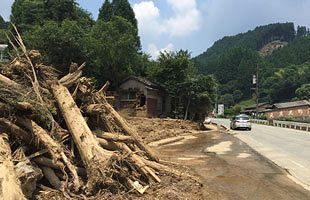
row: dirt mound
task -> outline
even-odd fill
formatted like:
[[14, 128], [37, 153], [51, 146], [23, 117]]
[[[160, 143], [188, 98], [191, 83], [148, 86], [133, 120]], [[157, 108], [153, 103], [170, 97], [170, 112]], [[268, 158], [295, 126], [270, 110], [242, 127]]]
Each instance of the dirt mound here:
[[176, 119], [168, 119], [152, 118], [148, 118], [130, 117], [132, 118], [127, 118], [128, 122], [135, 128], [146, 143], [148, 143], [159, 140], [184, 134], [197, 132], [199, 129], [199, 125], [195, 122]]

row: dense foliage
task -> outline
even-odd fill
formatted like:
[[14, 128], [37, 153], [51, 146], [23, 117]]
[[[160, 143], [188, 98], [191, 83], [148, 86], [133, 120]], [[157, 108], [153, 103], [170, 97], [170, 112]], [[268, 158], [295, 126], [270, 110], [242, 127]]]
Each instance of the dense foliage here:
[[[105, 1], [99, 11], [99, 13], [98, 20], [102, 20], [107, 22], [112, 20], [115, 16], [121, 17], [125, 19], [137, 30], [138, 30], [137, 20], [135, 16], [134, 12], [128, 1], [129, 0], [113, 0], [111, 3], [110, 0], [105, 0]], [[141, 49], [140, 37], [139, 39], [138, 32], [135, 34], [137, 48]]]
[[5, 21], [1, 15], [0, 16], [0, 29], [6, 29], [7, 28], [9, 23]]
[[172, 98], [172, 103], [173, 117], [181, 117], [185, 119], [194, 119], [199, 120], [203, 119], [205, 114], [211, 109], [214, 102], [215, 96], [215, 81], [212, 76], [202, 75], [198, 75], [193, 67], [193, 63], [190, 58], [188, 51], [181, 50], [177, 52], [167, 52], [161, 53], [154, 66], [150, 68], [148, 72], [151, 79], [157, 82], [162, 84], [167, 90]]
[[6, 43], [6, 29], [8, 25], [7, 21], [6, 23], [5, 21], [1, 15], [0, 16], [0, 43], [3, 44], [1, 43]]
[[[254, 92], [252, 82], [252, 77], [256, 72], [256, 66], [259, 66], [260, 101], [278, 102], [290, 100], [298, 98], [303, 99], [306, 97], [307, 86], [303, 85], [310, 82], [309, 74], [310, 68], [309, 68], [310, 54], [310, 38], [309, 31], [303, 26], [298, 26], [295, 34], [294, 23], [286, 23], [282, 24], [278, 23], [258, 27], [254, 30], [234, 36], [226, 37], [214, 43], [214, 45], [205, 52], [194, 59], [195, 65], [200, 72], [206, 74], [214, 74], [220, 83], [219, 90], [219, 103], [223, 103], [229, 107], [237, 103], [242, 100], [252, 98]], [[265, 45], [273, 40], [278, 40], [288, 42], [288, 45], [275, 51], [270, 56], [264, 57], [260, 55], [258, 51]]]
[[94, 78], [99, 87], [108, 80], [112, 83], [110, 89], [114, 90], [124, 79], [131, 75], [147, 77], [152, 80], [161, 83], [172, 97], [173, 116], [178, 117], [196, 119], [201, 119], [212, 107], [214, 100], [215, 79], [211, 76], [199, 75], [195, 72], [192, 61], [188, 52], [182, 50], [178, 52], [167, 53], [162, 53], [156, 61], [151, 60], [149, 55], [142, 53], [136, 18], [132, 8], [127, 0], [105, 0], [99, 11], [99, 15], [97, 21], [93, 20], [88, 12], [79, 7], [75, 0], [15, 0], [12, 7], [11, 21], [16, 25], [23, 37], [27, 47], [33, 49], [37, 49], [43, 54], [45, 61], [64, 73], [67, 73], [72, 62], [82, 63], [87, 62], [86, 73]]

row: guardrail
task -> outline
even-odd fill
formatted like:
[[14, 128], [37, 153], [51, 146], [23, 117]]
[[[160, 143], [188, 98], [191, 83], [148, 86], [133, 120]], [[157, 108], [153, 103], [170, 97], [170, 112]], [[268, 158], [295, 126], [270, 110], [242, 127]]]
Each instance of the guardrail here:
[[280, 121], [276, 120], [270, 121], [266, 120], [252, 119], [251, 122], [253, 123], [267, 125], [271, 125], [271, 126], [287, 128], [295, 129], [299, 130], [308, 131], [310, 132], [310, 124], [308, 123], [291, 122], [289, 121]]

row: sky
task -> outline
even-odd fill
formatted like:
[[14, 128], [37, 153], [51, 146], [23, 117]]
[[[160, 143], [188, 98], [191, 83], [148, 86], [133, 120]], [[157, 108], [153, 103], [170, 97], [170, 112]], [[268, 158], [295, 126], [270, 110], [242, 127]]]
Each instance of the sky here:
[[[246, 32], [253, 29], [257, 26], [280, 22], [294, 22], [295, 26], [300, 25], [304, 25], [310, 28], [310, 0], [129, 0], [135, 12], [138, 21], [139, 33], [142, 44], [142, 50], [148, 53], [154, 58], [158, 56], [160, 51], [177, 51], [181, 49], [189, 50], [193, 56], [197, 56], [205, 51], [217, 40], [225, 36], [235, 35], [242, 32]], [[98, 15], [98, 11], [104, 0], [77, 0], [81, 7], [92, 13], [93, 18], [96, 19]], [[11, 10], [10, 7], [14, 0], [0, 0], [0, 14], [8, 21]]]

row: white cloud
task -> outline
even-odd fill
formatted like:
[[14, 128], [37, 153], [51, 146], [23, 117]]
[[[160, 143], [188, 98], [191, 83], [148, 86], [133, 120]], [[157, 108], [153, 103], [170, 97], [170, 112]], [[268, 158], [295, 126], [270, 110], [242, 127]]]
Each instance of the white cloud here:
[[169, 52], [174, 50], [174, 45], [171, 43], [170, 42], [167, 46], [166, 44], [166, 47], [159, 49], [158, 48], [155, 44], [152, 43], [148, 45], [148, 49], [147, 51], [152, 57], [152, 59], [157, 59], [160, 54], [160, 52]]
[[157, 36], [157, 37], [161, 34], [167, 34], [171, 36], [176, 36], [180, 37], [188, 35], [195, 31], [199, 30], [200, 26], [201, 18], [199, 10], [197, 9], [196, 0], [166, 0], [168, 5], [173, 9], [173, 15], [163, 20], [160, 15], [160, 10], [155, 5], [153, 1], [143, 1], [139, 3], [134, 4], [133, 8], [137, 18], [141, 35], [149, 35], [153, 37]]
[[143, 1], [143, 2], [136, 4], [133, 5], [133, 9], [135, 13], [136, 17], [138, 21], [139, 30], [140, 30], [142, 34], [144, 34], [156, 36], [156, 35], [161, 33], [164, 31], [164, 27], [159, 23], [160, 12], [158, 8], [156, 7], [152, 1]]

